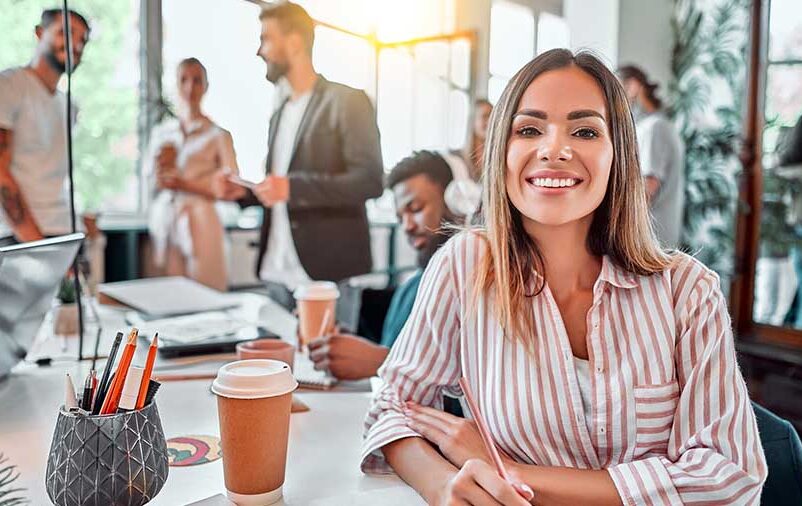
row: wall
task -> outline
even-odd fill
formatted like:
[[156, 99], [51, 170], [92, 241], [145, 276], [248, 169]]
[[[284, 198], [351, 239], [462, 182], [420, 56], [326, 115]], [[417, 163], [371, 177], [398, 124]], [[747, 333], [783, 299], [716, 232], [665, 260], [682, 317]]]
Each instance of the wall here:
[[660, 84], [658, 93], [665, 99], [671, 74], [671, 55], [674, 42], [670, 22], [673, 9], [673, 0], [619, 0], [618, 53], [618, 65], [635, 64], [643, 68], [652, 79]]
[[570, 32], [572, 49], [587, 48], [594, 50], [602, 56], [611, 67], [615, 67], [618, 61], [619, 33], [619, 0], [563, 0], [563, 15], [569, 27]]

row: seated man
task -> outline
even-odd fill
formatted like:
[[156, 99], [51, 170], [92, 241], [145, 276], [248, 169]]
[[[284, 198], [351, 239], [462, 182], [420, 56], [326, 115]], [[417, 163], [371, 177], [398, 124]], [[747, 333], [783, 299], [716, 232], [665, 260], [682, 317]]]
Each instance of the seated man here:
[[423, 271], [434, 253], [450, 237], [450, 230], [440, 228], [446, 222], [453, 222], [454, 218], [446, 207], [444, 199], [445, 189], [452, 180], [452, 173], [446, 161], [438, 154], [426, 151], [420, 151], [404, 159], [395, 166], [387, 178], [386, 186], [393, 191], [398, 217], [409, 242], [417, 252], [418, 269], [394, 294], [383, 325], [381, 345], [362, 337], [346, 334], [337, 334], [319, 339], [309, 344], [310, 356], [317, 370], [326, 370], [339, 379], [353, 380], [375, 376], [411, 312]]

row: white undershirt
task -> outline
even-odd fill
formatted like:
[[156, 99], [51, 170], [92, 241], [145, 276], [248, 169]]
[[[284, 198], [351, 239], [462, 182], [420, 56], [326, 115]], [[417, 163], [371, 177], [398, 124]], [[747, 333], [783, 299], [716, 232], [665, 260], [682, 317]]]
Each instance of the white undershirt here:
[[586, 423], [587, 424], [591, 419], [591, 414], [592, 406], [591, 404], [592, 396], [591, 377], [589, 361], [573, 356], [582, 402]]
[[[260, 276], [262, 280], [280, 283], [292, 291], [298, 285], [310, 280], [299, 259], [293, 239], [286, 202], [272, 206], [270, 228], [266, 251], [261, 265]], [[279, 176], [286, 176], [292, 159], [294, 143], [304, 114], [311, 97], [311, 91], [303, 95], [288, 101], [284, 106], [279, 119], [276, 135], [270, 155], [272, 161], [271, 174]]]

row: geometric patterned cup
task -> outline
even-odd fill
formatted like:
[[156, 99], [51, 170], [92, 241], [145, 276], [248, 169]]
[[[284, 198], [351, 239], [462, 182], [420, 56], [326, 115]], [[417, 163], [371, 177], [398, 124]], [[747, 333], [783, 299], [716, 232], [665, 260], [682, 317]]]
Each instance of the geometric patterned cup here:
[[161, 489], [168, 477], [168, 457], [165, 439], [155, 401], [140, 410], [113, 415], [95, 416], [82, 416], [60, 410], [48, 459], [45, 479], [47, 492], [52, 502], [58, 506], [141, 506], [153, 499]]

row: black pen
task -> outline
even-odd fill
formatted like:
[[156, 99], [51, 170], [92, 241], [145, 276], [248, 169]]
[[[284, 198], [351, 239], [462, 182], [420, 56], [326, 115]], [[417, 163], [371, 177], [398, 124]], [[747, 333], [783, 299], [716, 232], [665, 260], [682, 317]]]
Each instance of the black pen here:
[[83, 394], [80, 406], [83, 410], [87, 411], [91, 411], [92, 405], [92, 373], [93, 371], [87, 375], [84, 385]]
[[99, 383], [97, 387], [95, 398], [95, 402], [92, 410], [92, 414], [99, 414], [101, 408], [104, 401], [106, 391], [109, 385], [109, 380], [120, 344], [124, 333], [118, 332], [114, 340], [109, 356]]

